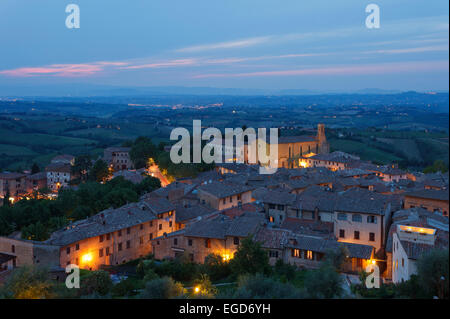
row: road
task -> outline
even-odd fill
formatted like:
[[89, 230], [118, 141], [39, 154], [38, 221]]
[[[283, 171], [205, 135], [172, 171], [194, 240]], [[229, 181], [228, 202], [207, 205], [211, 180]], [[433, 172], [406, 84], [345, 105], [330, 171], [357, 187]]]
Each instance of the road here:
[[157, 164], [154, 165], [150, 166], [149, 170], [149, 174], [154, 177], [158, 178], [160, 180], [161, 184], [162, 187], [166, 187], [169, 183], [168, 179], [162, 174]]

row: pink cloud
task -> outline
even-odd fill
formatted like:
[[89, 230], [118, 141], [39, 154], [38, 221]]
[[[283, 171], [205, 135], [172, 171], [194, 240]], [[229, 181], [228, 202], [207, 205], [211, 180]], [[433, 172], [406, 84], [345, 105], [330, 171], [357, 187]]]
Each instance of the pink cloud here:
[[200, 74], [192, 77], [195, 78], [213, 78], [236, 77], [278, 76], [291, 76], [314, 75], [350, 75], [379, 74], [405, 72], [412, 72], [421, 71], [425, 72], [430, 71], [443, 71], [448, 70], [449, 65], [448, 61], [422, 61], [420, 62], [410, 62], [390, 63], [350, 66], [343, 66], [319, 68], [315, 68], [291, 70], [282, 70], [266, 71], [242, 73], [222, 73]]
[[178, 59], [176, 60], [170, 60], [161, 62], [144, 64], [140, 64], [123, 67], [120, 69], [137, 69], [156, 68], [171, 67], [182, 66], [186, 66], [198, 64], [196, 59]]
[[105, 70], [105, 67], [112, 66], [121, 66], [127, 64], [124, 62], [114, 62], [103, 61], [99, 62], [82, 64], [54, 64], [46, 66], [40, 67], [25, 67], [8, 70], [0, 71], [0, 74], [15, 77], [25, 77], [42, 76], [71, 77], [79, 77], [92, 75], [101, 72]]

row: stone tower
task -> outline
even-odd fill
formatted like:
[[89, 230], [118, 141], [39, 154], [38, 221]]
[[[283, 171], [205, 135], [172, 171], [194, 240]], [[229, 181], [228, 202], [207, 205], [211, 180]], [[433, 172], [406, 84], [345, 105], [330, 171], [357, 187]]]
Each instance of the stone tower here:
[[329, 144], [327, 141], [325, 133], [325, 125], [320, 123], [318, 125], [317, 135], [317, 139], [319, 147], [319, 154], [328, 154], [329, 152]]

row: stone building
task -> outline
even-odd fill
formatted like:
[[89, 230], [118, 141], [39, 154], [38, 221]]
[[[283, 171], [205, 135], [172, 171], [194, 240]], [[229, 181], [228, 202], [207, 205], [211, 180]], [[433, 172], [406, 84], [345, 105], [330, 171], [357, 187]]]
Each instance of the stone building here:
[[52, 163], [46, 166], [45, 170], [47, 174], [47, 186], [50, 190], [54, 191], [58, 191], [58, 189], [63, 188], [68, 186], [70, 181], [73, 177], [71, 168], [73, 167], [67, 163]]
[[103, 265], [116, 265], [142, 257], [152, 252], [151, 239], [174, 231], [175, 225], [175, 209], [166, 199], [156, 198], [148, 198], [136, 203], [129, 204], [116, 209], [108, 209], [86, 219], [75, 222], [60, 230], [53, 233], [46, 243], [59, 246], [59, 262], [62, 268], [70, 264], [77, 264], [80, 268], [96, 270]]
[[254, 187], [246, 185], [231, 183], [213, 181], [202, 185], [197, 188], [198, 192], [198, 196], [200, 203], [208, 206], [217, 210], [221, 210], [229, 208], [248, 203], [252, 201], [251, 193]]
[[2, 199], [9, 193], [10, 198], [15, 198], [25, 193], [27, 184], [26, 181], [26, 174], [13, 172], [5, 172], [0, 174], [0, 196]]
[[109, 168], [114, 171], [133, 169], [133, 164], [130, 158], [129, 153], [132, 148], [124, 147], [109, 147], [104, 150], [103, 160], [107, 163]]
[[415, 191], [404, 193], [404, 208], [407, 209], [416, 207], [420, 207], [425, 209], [431, 212], [439, 212], [444, 216], [448, 216], [449, 210], [449, 191], [446, 189], [442, 189], [438, 190], [434, 189], [424, 189]]

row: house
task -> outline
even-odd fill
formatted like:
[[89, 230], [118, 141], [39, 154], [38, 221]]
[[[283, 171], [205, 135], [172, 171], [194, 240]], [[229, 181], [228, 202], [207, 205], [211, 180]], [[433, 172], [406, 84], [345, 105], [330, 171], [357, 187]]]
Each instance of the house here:
[[47, 186], [47, 173], [45, 172], [40, 172], [26, 176], [26, 191], [27, 193], [31, 193], [40, 189], [46, 188]]
[[10, 198], [14, 200], [17, 197], [26, 192], [26, 174], [13, 172], [4, 172], [0, 174], [0, 195], [2, 199], [9, 194]]
[[321, 263], [328, 252], [336, 252], [342, 248], [347, 255], [343, 265], [342, 266], [344, 272], [358, 273], [363, 270], [364, 270], [367, 265], [372, 262], [374, 255], [374, 248], [369, 245], [346, 243], [341, 243], [333, 239], [328, 239], [321, 237], [312, 236], [300, 234], [293, 234], [286, 245], [287, 252], [285, 254], [286, 257], [285, 262], [292, 265], [302, 268], [306, 268], [310, 269], [319, 268]]
[[45, 167], [47, 178], [47, 187], [53, 191], [57, 191], [61, 188], [67, 187], [70, 181], [73, 177], [72, 172], [72, 166], [67, 163], [52, 163]]
[[369, 245], [374, 247], [378, 250], [384, 246], [392, 209], [392, 202], [393, 198], [364, 189], [358, 188], [352, 188], [346, 191], [338, 193], [334, 210], [334, 231], [337, 238], [341, 242]]
[[255, 232], [264, 222], [264, 216], [251, 214], [248, 216], [245, 214], [235, 218], [231, 218], [222, 214], [218, 215], [198, 221], [189, 225], [184, 229], [156, 238], [152, 241], [153, 253], [156, 259], [174, 258], [184, 254], [189, 256], [190, 260], [197, 263], [203, 263], [208, 255], [213, 254], [220, 255], [224, 260], [228, 260], [232, 258], [242, 239], [247, 237]]
[[421, 207], [429, 211], [434, 212], [434, 211], [439, 212], [444, 216], [448, 216], [449, 210], [449, 191], [446, 189], [437, 190], [435, 189], [423, 189], [404, 193], [404, 208], [407, 209], [417, 207]]
[[51, 159], [51, 163], [54, 164], [68, 164], [73, 166], [75, 163], [75, 157], [72, 155], [66, 154], [62, 154], [64, 155], [58, 155]]
[[114, 171], [133, 169], [133, 164], [130, 158], [129, 151], [130, 153], [131, 148], [125, 147], [109, 147], [104, 150], [103, 160], [107, 163], [109, 168]]
[[408, 280], [412, 274], [416, 274], [416, 260], [423, 254], [433, 249], [444, 249], [448, 250], [449, 238], [449, 222], [448, 217], [445, 217], [438, 213], [433, 213], [419, 207], [404, 209], [396, 211], [392, 216], [392, 224], [390, 228], [386, 244], [386, 255], [388, 267], [385, 272], [384, 277], [397, 283], [403, 281]]
[[243, 204], [250, 203], [252, 200], [251, 193], [254, 187], [246, 185], [222, 182], [212, 181], [199, 186], [197, 189], [198, 191], [198, 197], [201, 204], [205, 204], [212, 208], [217, 210], [221, 210], [233, 207], [238, 206], [239, 203]]
[[296, 195], [284, 190], [267, 190], [261, 197], [259, 200], [264, 204], [264, 209], [266, 217], [269, 221], [271, 223], [274, 225], [280, 226], [282, 222], [286, 219], [287, 215], [288, 209], [294, 203], [296, 199]]
[[160, 198], [148, 198], [136, 203], [129, 204], [116, 209], [108, 209], [86, 219], [75, 222], [53, 233], [46, 243], [59, 246], [59, 262], [62, 268], [70, 264], [76, 264], [81, 268], [94, 270], [99, 268], [103, 265], [116, 265], [142, 257], [152, 252], [151, 240], [167, 232], [173, 232], [175, 224], [175, 212], [170, 203]]
[[360, 158], [340, 151], [336, 151], [328, 154], [316, 154], [312, 156], [305, 156], [300, 159], [300, 167], [324, 167], [332, 171], [336, 171], [348, 169], [351, 164], [360, 160]]

